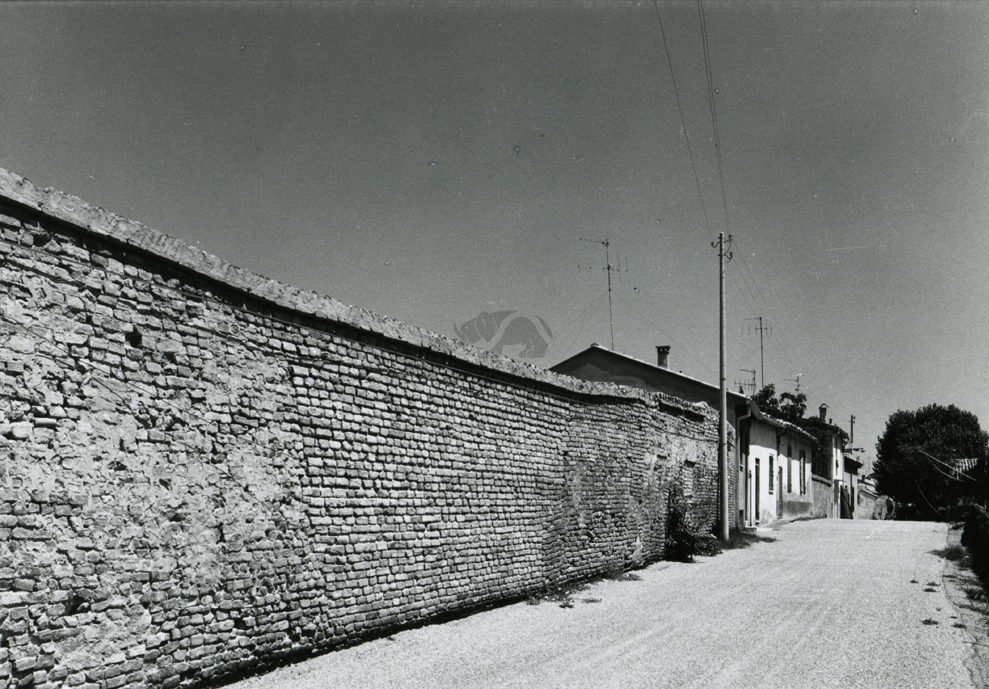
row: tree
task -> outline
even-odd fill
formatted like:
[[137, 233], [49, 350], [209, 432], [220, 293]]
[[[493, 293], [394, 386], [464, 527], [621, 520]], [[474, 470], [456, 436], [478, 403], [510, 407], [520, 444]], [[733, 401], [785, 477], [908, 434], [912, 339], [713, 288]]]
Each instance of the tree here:
[[[949, 519], [961, 504], [984, 500], [987, 494], [986, 464], [989, 435], [981, 429], [977, 417], [952, 405], [945, 407], [933, 404], [914, 411], [898, 411], [891, 415], [876, 445], [877, 457], [873, 470], [879, 492], [891, 497], [903, 506], [903, 511], [908, 518], [939, 520]], [[977, 459], [977, 465], [963, 472], [956, 471], [956, 460]]]
[[798, 392], [797, 393], [783, 392], [777, 400], [774, 384], [769, 384], [753, 395], [752, 399], [761, 411], [777, 418], [794, 423], [798, 423], [803, 419], [806, 412], [806, 406], [807, 394]]
[[752, 399], [763, 413], [791, 423], [813, 436], [812, 460], [814, 467], [826, 466], [830, 462], [832, 426], [815, 416], [805, 418], [807, 403], [807, 394], [800, 392], [782, 392], [777, 399], [774, 384], [769, 384], [753, 395]]
[[780, 414], [780, 403], [776, 396], [775, 385], [771, 384], [765, 386], [756, 393], [752, 395], [752, 400], [762, 412], [778, 417]]

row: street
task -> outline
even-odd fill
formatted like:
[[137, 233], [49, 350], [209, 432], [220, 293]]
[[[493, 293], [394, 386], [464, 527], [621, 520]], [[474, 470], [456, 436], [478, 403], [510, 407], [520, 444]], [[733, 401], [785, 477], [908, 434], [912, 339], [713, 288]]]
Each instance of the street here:
[[947, 525], [934, 523], [818, 520], [792, 523], [758, 531], [760, 542], [692, 563], [661, 562], [635, 573], [641, 580], [601, 580], [574, 595], [571, 609], [549, 600], [536, 605], [519, 603], [330, 653], [230, 685], [238, 689], [300, 689], [414, 687], [792, 687], [961, 688], [974, 686], [968, 672], [975, 630], [963, 627], [957, 609], [946, 596], [942, 582]]

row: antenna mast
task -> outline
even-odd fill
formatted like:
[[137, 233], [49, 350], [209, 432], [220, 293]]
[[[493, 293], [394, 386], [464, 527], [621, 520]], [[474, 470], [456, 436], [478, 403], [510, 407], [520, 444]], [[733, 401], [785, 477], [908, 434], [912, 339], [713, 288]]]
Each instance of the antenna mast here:
[[745, 383], [746, 386], [751, 386], [751, 391], [750, 396], [755, 394], [756, 390], [756, 377], [757, 371], [753, 369], [740, 369], [740, 371], [752, 374], [752, 379], [751, 383]]
[[763, 333], [767, 330], [763, 326], [763, 319], [762, 315], [757, 317], [743, 319], [747, 321], [758, 320], [759, 324], [757, 329], [760, 336], [760, 354], [761, 376], [761, 386], [765, 388], [764, 369], [764, 348]]
[[611, 275], [612, 271], [624, 271], [628, 268], [614, 268], [610, 262], [610, 237], [603, 240], [597, 240], [581, 238], [581, 240], [600, 244], [605, 248], [606, 254], [606, 264], [604, 268], [606, 274], [608, 294], [609, 316], [609, 322], [611, 342], [611, 352], [615, 349], [613, 318], [612, 287]]

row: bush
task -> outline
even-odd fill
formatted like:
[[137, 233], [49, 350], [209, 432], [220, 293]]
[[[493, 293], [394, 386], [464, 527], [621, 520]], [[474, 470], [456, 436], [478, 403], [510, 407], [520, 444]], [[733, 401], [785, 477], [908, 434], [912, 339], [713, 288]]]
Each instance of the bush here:
[[668, 500], [668, 507], [666, 531], [665, 559], [683, 562], [691, 562], [698, 553], [698, 540], [688, 516], [686, 500], [679, 482], [674, 482], [670, 489]]
[[989, 512], [978, 506], [972, 506], [965, 521], [965, 525], [961, 540], [962, 545], [967, 549], [971, 558], [974, 570], [985, 580], [989, 566]]

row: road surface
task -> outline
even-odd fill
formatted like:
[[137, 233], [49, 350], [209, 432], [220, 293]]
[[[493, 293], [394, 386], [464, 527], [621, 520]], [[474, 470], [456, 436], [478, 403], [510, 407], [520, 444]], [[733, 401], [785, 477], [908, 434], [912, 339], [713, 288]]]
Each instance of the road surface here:
[[965, 664], [971, 664], [975, 631], [962, 626], [958, 610], [946, 596], [942, 582], [947, 526], [933, 523], [819, 520], [790, 523], [757, 534], [767, 540], [694, 563], [659, 563], [638, 572], [640, 581], [601, 581], [574, 595], [572, 609], [550, 602], [506, 606], [447, 623], [412, 630], [288, 666], [232, 685], [233, 689], [449, 688], [762, 687], [965, 689], [974, 685]]

